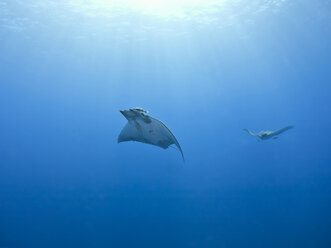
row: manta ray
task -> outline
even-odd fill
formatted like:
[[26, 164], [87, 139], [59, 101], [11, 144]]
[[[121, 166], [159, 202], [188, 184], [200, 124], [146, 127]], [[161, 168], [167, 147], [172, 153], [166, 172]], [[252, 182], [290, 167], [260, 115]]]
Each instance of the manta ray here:
[[183, 152], [175, 136], [165, 124], [158, 120], [148, 115], [147, 111], [141, 108], [135, 108], [127, 110], [119, 110], [128, 121], [122, 130], [118, 137], [118, 143], [122, 142], [131, 141], [135, 141], [154, 145], [166, 149], [172, 144], [176, 145], [180, 152], [184, 161]]
[[242, 129], [247, 132], [251, 135], [259, 138], [260, 140], [257, 141], [264, 140], [266, 140], [271, 138], [275, 139], [279, 138], [276, 136], [290, 129], [294, 128], [294, 126], [286, 126], [286, 127], [279, 129], [275, 131], [260, 131], [260, 132], [256, 134], [251, 131], [247, 129]]

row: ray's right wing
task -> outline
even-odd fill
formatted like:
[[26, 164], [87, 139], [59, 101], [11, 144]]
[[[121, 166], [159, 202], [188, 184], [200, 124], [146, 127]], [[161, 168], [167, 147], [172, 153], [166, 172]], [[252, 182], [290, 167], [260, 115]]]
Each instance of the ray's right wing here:
[[139, 131], [139, 125], [138, 127], [135, 125], [129, 122], [127, 122], [127, 123], [122, 130], [118, 137], [118, 143], [128, 141], [141, 141], [141, 131]]
[[242, 129], [247, 132], [251, 135], [254, 136], [258, 136], [256, 134], [249, 130], [245, 128], [246, 129]]

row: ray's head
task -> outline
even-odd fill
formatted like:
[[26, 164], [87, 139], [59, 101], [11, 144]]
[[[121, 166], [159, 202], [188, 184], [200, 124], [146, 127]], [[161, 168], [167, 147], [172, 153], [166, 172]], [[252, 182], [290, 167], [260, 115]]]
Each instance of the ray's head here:
[[140, 114], [145, 114], [145, 115], [149, 112], [139, 107], [135, 107], [137, 108], [133, 108], [129, 110]]
[[125, 110], [120, 110], [120, 111], [124, 116], [125, 118], [129, 120], [131, 119], [135, 119], [139, 117], [146, 117], [148, 116], [147, 113], [149, 112], [141, 108], [131, 108], [133, 109]]

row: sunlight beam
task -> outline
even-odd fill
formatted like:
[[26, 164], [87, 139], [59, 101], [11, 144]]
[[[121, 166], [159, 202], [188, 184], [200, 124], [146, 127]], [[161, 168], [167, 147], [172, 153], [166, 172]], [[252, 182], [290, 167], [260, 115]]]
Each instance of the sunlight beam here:
[[202, 12], [206, 13], [210, 13], [215, 11], [222, 6], [228, 1], [226, 0], [88, 0], [84, 1], [78, 0], [71, 0], [71, 3], [76, 6], [80, 6], [88, 11], [98, 11], [104, 13], [109, 13], [130, 12], [134, 12], [146, 15], [155, 16], [161, 18], [190, 18], [195, 15]]

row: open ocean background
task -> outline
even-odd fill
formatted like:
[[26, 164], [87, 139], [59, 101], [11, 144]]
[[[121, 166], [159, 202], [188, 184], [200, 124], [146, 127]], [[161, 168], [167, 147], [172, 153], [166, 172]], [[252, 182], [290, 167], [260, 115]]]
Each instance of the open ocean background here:
[[[205, 248], [278, 248], [331, 247], [331, 2], [327, 0], [250, 0], [161, 1], [133, 0], [114, 1], [108, 0], [0, 0], [0, 248], [114, 247], [147, 248]], [[127, 121], [118, 110], [142, 106], [152, 116], [161, 120], [174, 132], [187, 160], [183, 163], [179, 151], [133, 142], [117, 144], [117, 136]], [[248, 128], [254, 131], [278, 129], [288, 125], [296, 126], [276, 139], [259, 142], [241, 129]]]

